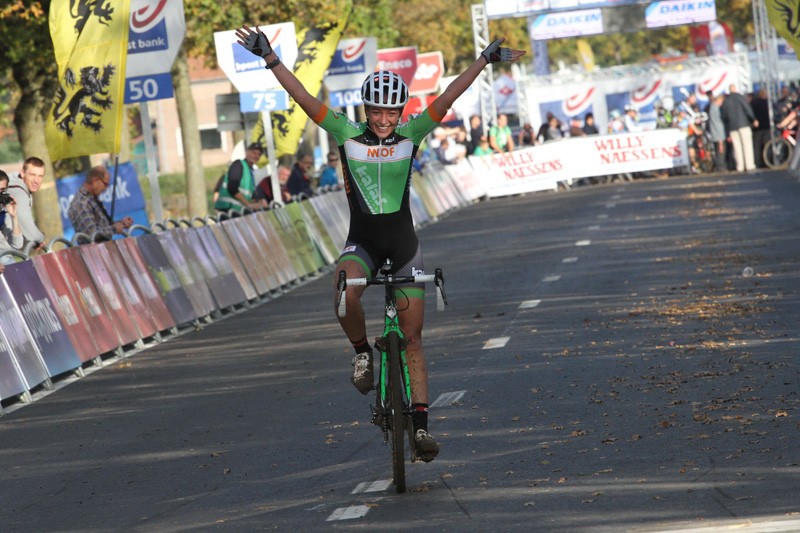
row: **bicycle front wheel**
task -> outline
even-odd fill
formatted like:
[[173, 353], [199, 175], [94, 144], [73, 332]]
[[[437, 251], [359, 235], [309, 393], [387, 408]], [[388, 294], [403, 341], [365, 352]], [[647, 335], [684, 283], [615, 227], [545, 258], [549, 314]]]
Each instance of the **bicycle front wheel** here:
[[403, 383], [400, 350], [400, 338], [396, 332], [391, 332], [387, 335], [388, 347], [387, 359], [389, 364], [388, 373], [388, 395], [390, 403], [390, 422], [393, 474], [397, 493], [402, 493], [406, 491], [405, 474], [404, 437], [405, 432], [404, 423]]
[[767, 142], [764, 147], [762, 153], [764, 161], [768, 168], [773, 169], [783, 168], [787, 166], [792, 154], [794, 146], [785, 138], [779, 138], [772, 141]]

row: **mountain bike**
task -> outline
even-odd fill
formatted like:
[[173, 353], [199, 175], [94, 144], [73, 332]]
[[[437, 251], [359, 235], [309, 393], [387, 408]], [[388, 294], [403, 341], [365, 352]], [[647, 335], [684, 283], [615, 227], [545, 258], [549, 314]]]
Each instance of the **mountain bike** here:
[[789, 129], [778, 129], [778, 135], [771, 139], [765, 144], [762, 154], [764, 162], [768, 168], [773, 169], [785, 168], [789, 163], [796, 144], [796, 131]]
[[442, 270], [437, 268], [433, 275], [425, 274], [410, 276], [396, 276], [391, 273], [392, 263], [388, 258], [380, 268], [380, 276], [347, 279], [345, 271], [339, 271], [336, 300], [337, 312], [340, 317], [346, 316], [346, 300], [344, 296], [347, 286], [383, 285], [385, 292], [384, 329], [382, 336], [376, 339], [375, 345], [380, 352], [377, 376], [376, 403], [372, 410], [372, 422], [382, 429], [385, 444], [390, 442], [393, 472], [393, 480], [398, 494], [406, 491], [405, 468], [404, 434], [408, 436], [410, 455], [410, 461], [415, 463], [418, 459], [413, 432], [411, 402], [412, 395], [410, 379], [406, 356], [407, 341], [399, 325], [397, 302], [397, 293], [403, 294], [401, 284], [435, 282], [437, 290], [437, 309], [441, 311], [447, 303], [445, 294]]

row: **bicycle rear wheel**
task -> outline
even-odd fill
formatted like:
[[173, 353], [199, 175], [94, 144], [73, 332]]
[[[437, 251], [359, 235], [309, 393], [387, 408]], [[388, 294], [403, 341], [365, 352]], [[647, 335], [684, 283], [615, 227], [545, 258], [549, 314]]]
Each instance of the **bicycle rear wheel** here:
[[405, 430], [404, 419], [403, 384], [400, 351], [400, 338], [396, 332], [390, 332], [387, 337], [388, 345], [388, 395], [390, 403], [390, 422], [393, 474], [397, 493], [402, 493], [406, 491], [405, 474], [404, 439]]
[[762, 152], [764, 163], [771, 169], [777, 169], [787, 166], [792, 154], [794, 148], [790, 142], [784, 138], [779, 138], [772, 141], [768, 141], [765, 145]]

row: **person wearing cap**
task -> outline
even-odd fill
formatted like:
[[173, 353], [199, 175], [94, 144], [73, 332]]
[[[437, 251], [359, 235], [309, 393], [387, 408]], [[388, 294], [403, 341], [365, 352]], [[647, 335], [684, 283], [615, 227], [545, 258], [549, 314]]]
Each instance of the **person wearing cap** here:
[[244, 158], [232, 162], [219, 185], [218, 195], [214, 203], [214, 209], [220, 212], [236, 211], [240, 213], [246, 208], [255, 209], [266, 207], [266, 202], [255, 200], [254, 195], [256, 187], [253, 171], [257, 168], [256, 164], [263, 154], [262, 146], [257, 143], [251, 143], [246, 149]]
[[[236, 31], [239, 44], [264, 60], [284, 89], [308, 116], [334, 138], [340, 154], [350, 215], [349, 233], [335, 270], [334, 285], [343, 270], [349, 279], [372, 276], [387, 258], [393, 263], [392, 274], [408, 276], [424, 272], [423, 260], [411, 213], [409, 196], [412, 164], [421, 143], [440, 123], [457, 98], [473, 83], [488, 64], [503, 61], [516, 61], [524, 55], [524, 51], [500, 47], [504, 39], [493, 41], [467, 69], [454, 79], [442, 93], [421, 113], [410, 116], [406, 122], [401, 122], [402, 112], [409, 98], [407, 83], [395, 72], [382, 70], [368, 74], [362, 85], [361, 93], [367, 121], [354, 123], [344, 114], [333, 111], [306, 89], [275, 53], [263, 32], [244, 26]], [[416, 451], [421, 460], [430, 461], [438, 454], [439, 445], [428, 432], [428, 374], [422, 344], [425, 289], [423, 285], [402, 285], [402, 301], [398, 301], [398, 319], [407, 343], [406, 353], [411, 383], [412, 423]], [[372, 350], [367, 337], [364, 312], [360, 299], [365, 286], [347, 286], [345, 297], [348, 313], [338, 319], [355, 352], [351, 381], [363, 395], [374, 389]]]
[[638, 112], [636, 107], [631, 104], [625, 105], [625, 114], [623, 118], [624, 127], [626, 132], [638, 132], [642, 130], [642, 129], [638, 121]]

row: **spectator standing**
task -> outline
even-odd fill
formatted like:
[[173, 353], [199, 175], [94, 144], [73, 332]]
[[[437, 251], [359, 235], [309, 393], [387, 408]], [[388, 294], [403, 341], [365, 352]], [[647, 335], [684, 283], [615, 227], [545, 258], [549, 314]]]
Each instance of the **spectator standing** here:
[[744, 96], [738, 93], [735, 85], [731, 84], [730, 91], [721, 107], [723, 119], [732, 144], [733, 157], [735, 162], [737, 171], [750, 171], [755, 169], [753, 138], [751, 126], [758, 127], [758, 122], [749, 103]]
[[586, 134], [583, 129], [583, 126], [579, 118], [577, 116], [570, 118], [570, 128], [568, 133], [570, 137], [578, 137], [585, 136]]
[[40, 189], [45, 173], [45, 165], [43, 160], [37, 157], [29, 157], [24, 161], [21, 174], [10, 177], [7, 193], [14, 199], [18, 218], [24, 240], [23, 247], [27, 247], [29, 243], [34, 243], [33, 250], [40, 250], [44, 244], [45, 236], [35, 223], [33, 212], [33, 195]]
[[508, 125], [508, 119], [506, 114], [499, 114], [497, 120], [497, 125], [490, 128], [489, 133], [489, 143], [493, 150], [497, 152], [510, 152], [514, 150], [514, 145], [513, 136], [510, 128]]
[[518, 146], [522, 148], [528, 147], [536, 145], [536, 139], [534, 131], [532, 126], [529, 122], [524, 124], [518, 135]]
[[583, 130], [586, 135], [592, 135], [599, 134], [599, 131], [595, 123], [593, 113], [586, 113], [584, 119]]
[[757, 168], [763, 168], [766, 166], [763, 159], [763, 150], [765, 145], [769, 142], [770, 136], [769, 105], [767, 90], [762, 87], [757, 93], [753, 99], [751, 105], [753, 112], [758, 124], [753, 130], [753, 144], [755, 164]]
[[304, 154], [299, 156], [292, 169], [287, 182], [287, 188], [290, 195], [295, 196], [302, 194], [309, 198], [314, 195], [312, 188], [312, 176], [309, 174], [313, 165], [313, 156], [310, 154]]
[[[23, 237], [17, 214], [17, 210], [14, 199], [7, 192], [9, 181], [9, 177], [4, 171], [0, 170], [0, 253], [12, 250], [20, 250], [23, 246]], [[14, 262], [13, 258], [6, 256], [0, 258], [0, 273], [2, 273], [4, 268], [4, 264], [9, 264]]]
[[480, 139], [484, 134], [481, 116], [479, 115], [472, 115], [470, 118], [470, 145], [468, 148], [468, 153], [473, 153], [479, 144], [480, 143]]
[[624, 130], [626, 132], [640, 132], [642, 129], [638, 121], [638, 112], [635, 106], [629, 104], [625, 106], [625, 115], [623, 116]]
[[256, 143], [251, 143], [246, 150], [244, 159], [232, 161], [220, 185], [217, 198], [213, 205], [217, 211], [226, 212], [233, 210], [241, 213], [246, 208], [256, 209], [265, 207], [264, 203], [254, 199], [256, 184], [253, 172], [257, 168], [256, 164], [263, 154], [262, 146]]
[[714, 170], [719, 172], [727, 170], [726, 157], [726, 134], [725, 127], [722, 116], [721, 107], [725, 99], [725, 95], [721, 93], [715, 96], [711, 96], [707, 112], [708, 118], [706, 126], [708, 131], [709, 139], [712, 143], [714, 148]]
[[621, 112], [617, 109], [612, 109], [609, 115], [608, 133], [621, 133], [625, 131], [625, 127]]
[[438, 146], [434, 149], [434, 153], [438, 161], [445, 165], [455, 164], [457, 158], [454, 150], [448, 137], [444, 137], [440, 142]]
[[108, 172], [104, 166], [95, 166], [88, 171], [84, 182], [73, 198], [68, 208], [68, 216], [76, 233], [83, 233], [91, 237], [96, 233], [99, 240], [110, 240], [114, 234], [120, 234], [132, 225], [134, 220], [129, 216], [117, 221], [113, 221], [98, 197], [109, 187], [110, 177]]
[[320, 188], [339, 189], [339, 180], [338, 169], [340, 158], [338, 151], [332, 150], [327, 154], [327, 164], [323, 166], [320, 177], [320, 181], [319, 184]]
[[563, 134], [560, 128], [560, 122], [558, 118], [554, 115], [550, 115], [547, 125], [547, 128], [545, 134], [545, 142], [563, 139]]

